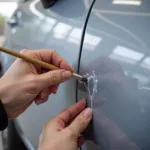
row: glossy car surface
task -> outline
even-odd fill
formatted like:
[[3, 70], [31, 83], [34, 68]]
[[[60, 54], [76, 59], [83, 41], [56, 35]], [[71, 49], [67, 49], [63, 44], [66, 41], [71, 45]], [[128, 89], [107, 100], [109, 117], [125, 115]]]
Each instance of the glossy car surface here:
[[[143, 150], [150, 150], [150, 144], [150, 95], [150, 41], [149, 28], [150, 24], [149, 17], [150, 15], [149, 10], [150, 2], [147, 0], [143, 1], [137, 0], [97, 0], [94, 5], [88, 22], [83, 45], [80, 66], [80, 73], [89, 77], [89, 86], [80, 84], [76, 90], [76, 81], [73, 79], [61, 85], [57, 94], [49, 97], [49, 102], [38, 107], [34, 104], [22, 115], [17, 120], [18, 124], [28, 142], [37, 150], [38, 144], [38, 138], [42, 128], [42, 124], [64, 108], [76, 102], [76, 95], [80, 99], [86, 96], [89, 106], [93, 108], [93, 121], [90, 127], [86, 133], [86, 138], [93, 141], [95, 144], [91, 142], [84, 145], [82, 149], [87, 149], [118, 150], [122, 149]], [[59, 54], [70, 62], [74, 67], [78, 65], [78, 60], [82, 30], [87, 14], [92, 3], [92, 0], [59, 0], [53, 7], [44, 10], [39, 0], [36, 0], [23, 3], [15, 13], [17, 17], [17, 25], [7, 28], [7, 38], [5, 46], [18, 51], [23, 48], [36, 49], [56, 49]], [[3, 65], [5, 72], [13, 61], [12, 57], [3, 54], [5, 62]]]

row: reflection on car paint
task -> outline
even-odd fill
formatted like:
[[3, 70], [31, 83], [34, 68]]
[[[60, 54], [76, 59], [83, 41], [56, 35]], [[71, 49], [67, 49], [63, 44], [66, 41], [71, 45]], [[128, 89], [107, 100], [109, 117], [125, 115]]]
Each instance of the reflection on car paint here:
[[[88, 64], [81, 69], [83, 74], [87, 73], [88, 81], [88, 86], [87, 90], [88, 96], [88, 107], [91, 107], [93, 110], [93, 118], [91, 130], [86, 133], [88, 138], [93, 141], [97, 144], [101, 146], [105, 150], [111, 150], [115, 149], [116, 150], [123, 149], [142, 150], [149, 146], [148, 142], [144, 141], [146, 145], [142, 144], [142, 145], [138, 143], [138, 136], [139, 134], [144, 140], [149, 140], [147, 137], [148, 133], [143, 132], [149, 129], [148, 122], [148, 118], [145, 117], [149, 114], [149, 106], [146, 100], [150, 98], [149, 89], [141, 87], [138, 87], [138, 81], [125, 74], [123, 69], [121, 65], [117, 62], [113, 60], [108, 57], [100, 56], [93, 61]], [[141, 131], [144, 135], [140, 135]]]

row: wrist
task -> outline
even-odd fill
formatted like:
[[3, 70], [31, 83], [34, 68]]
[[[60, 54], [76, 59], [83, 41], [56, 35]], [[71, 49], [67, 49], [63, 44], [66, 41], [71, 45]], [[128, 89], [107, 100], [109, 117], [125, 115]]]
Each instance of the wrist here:
[[0, 127], [0, 131], [4, 130], [4, 128], [5, 130], [8, 125], [8, 117], [4, 107], [0, 99], [0, 123], [1, 121]]
[[5, 86], [2, 79], [0, 79], [0, 96], [1, 102], [4, 106], [6, 102], [5, 98], [6, 99], [4, 95], [5, 95], [6, 92], [5, 87]]
[[7, 85], [5, 81], [1, 78], [0, 81], [0, 99], [3, 106], [8, 117], [9, 119], [10, 117], [9, 113], [10, 114], [11, 107], [9, 105], [11, 104], [9, 104], [12, 98], [11, 94], [8, 93], [9, 90]]

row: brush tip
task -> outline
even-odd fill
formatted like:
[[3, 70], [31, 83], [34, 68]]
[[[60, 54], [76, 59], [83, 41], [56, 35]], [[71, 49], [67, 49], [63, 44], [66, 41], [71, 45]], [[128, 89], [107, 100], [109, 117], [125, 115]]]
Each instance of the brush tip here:
[[83, 77], [81, 81], [86, 82], [88, 82], [88, 79], [87, 78]]

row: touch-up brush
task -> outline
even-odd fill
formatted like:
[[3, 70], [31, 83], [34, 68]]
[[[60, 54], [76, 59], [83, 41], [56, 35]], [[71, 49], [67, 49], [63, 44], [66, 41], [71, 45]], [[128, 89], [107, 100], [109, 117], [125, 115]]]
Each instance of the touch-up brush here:
[[[43, 67], [44, 68], [51, 70], [56, 70], [61, 69], [51, 64], [49, 64], [45, 62], [39, 60], [28, 56], [14, 51], [10, 50], [6, 48], [0, 47], [0, 51], [1, 51], [8, 54], [22, 59], [30, 63], [36, 64]], [[72, 76], [78, 80], [83, 82], [87, 82], [87, 78], [84, 77], [80, 75], [73, 72]]]

